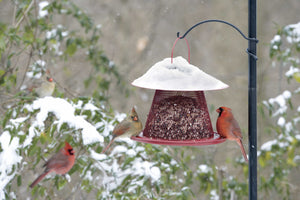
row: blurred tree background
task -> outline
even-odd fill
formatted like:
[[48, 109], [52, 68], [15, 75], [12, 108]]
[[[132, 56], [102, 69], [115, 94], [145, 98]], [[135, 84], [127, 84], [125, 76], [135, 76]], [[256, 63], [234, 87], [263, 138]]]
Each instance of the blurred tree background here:
[[[221, 19], [233, 23], [247, 34], [247, 2], [234, 0], [225, 3], [217, 0], [209, 1], [131, 1], [121, 0], [112, 2], [91, 0], [85, 1], [75, 1], [1, 0], [0, 5], [0, 123], [0, 199], [100, 199], [248, 199], [248, 166], [244, 161], [236, 144], [231, 142], [206, 147], [177, 147], [161, 146], [138, 143], [128, 140], [117, 141], [111, 148], [106, 156], [99, 153], [111, 137], [110, 133], [115, 125], [133, 105], [137, 105], [137, 110], [144, 124], [151, 104], [153, 91], [131, 87], [130, 82], [141, 75], [156, 62], [170, 56], [171, 48], [179, 30], [181, 34], [197, 22], [208, 19]], [[300, 111], [299, 102], [299, 61], [300, 39], [297, 15], [299, 4], [297, 0], [287, 0], [283, 6], [280, 0], [258, 1], [258, 80], [259, 124], [258, 139], [258, 172], [259, 198], [286, 199], [296, 199], [299, 195], [299, 176], [297, 172], [300, 163], [299, 132]], [[248, 57], [245, 51], [248, 43], [234, 31], [222, 24], [208, 24], [200, 27], [189, 34], [188, 39], [191, 46], [191, 63], [230, 85], [228, 90], [206, 92], [213, 125], [216, 120], [215, 108], [222, 105], [231, 107], [243, 130], [245, 144], [247, 144], [247, 107]], [[42, 164], [61, 147], [66, 139], [75, 149], [76, 163], [67, 176], [49, 176], [33, 189], [28, 186], [42, 171]], [[52, 97], [36, 98], [30, 90], [48, 70], [55, 82], [56, 87]], [[185, 44], [179, 42], [175, 50], [175, 55], [188, 56]]]

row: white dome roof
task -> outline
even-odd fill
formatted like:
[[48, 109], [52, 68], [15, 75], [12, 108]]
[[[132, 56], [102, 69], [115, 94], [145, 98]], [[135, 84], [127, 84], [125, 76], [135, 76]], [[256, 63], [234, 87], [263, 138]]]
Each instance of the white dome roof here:
[[171, 63], [171, 58], [167, 58], [155, 64], [142, 76], [132, 82], [132, 85], [139, 87], [158, 90], [184, 91], [196, 91], [215, 90], [224, 89], [230, 86], [221, 81], [207, 74], [201, 70], [197, 67], [188, 63], [189, 62], [180, 56], [173, 59], [173, 63]]

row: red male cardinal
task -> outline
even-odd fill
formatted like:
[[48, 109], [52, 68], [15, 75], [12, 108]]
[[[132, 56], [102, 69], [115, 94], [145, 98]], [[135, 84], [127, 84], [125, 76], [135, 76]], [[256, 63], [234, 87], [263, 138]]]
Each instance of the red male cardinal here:
[[57, 174], [65, 174], [73, 167], [75, 160], [75, 153], [71, 145], [67, 142], [65, 142], [65, 147], [59, 150], [59, 152], [54, 155], [45, 163], [43, 167], [46, 167], [44, 171], [30, 186], [32, 188], [42, 180], [45, 176], [51, 172], [55, 172]]
[[141, 123], [135, 110], [134, 107], [133, 107], [130, 115], [128, 116], [114, 128], [112, 133], [113, 135], [113, 137], [107, 146], [102, 152], [103, 153], [107, 152], [106, 151], [112, 143], [116, 138], [127, 137], [135, 136], [139, 134], [142, 130], [142, 123]]
[[216, 125], [217, 130], [218, 134], [230, 140], [235, 140], [238, 144], [240, 147], [245, 160], [248, 162], [247, 154], [246, 153], [242, 143], [242, 137], [241, 130], [239, 126], [237, 121], [235, 119], [230, 108], [226, 107], [221, 107], [216, 110], [219, 114]]

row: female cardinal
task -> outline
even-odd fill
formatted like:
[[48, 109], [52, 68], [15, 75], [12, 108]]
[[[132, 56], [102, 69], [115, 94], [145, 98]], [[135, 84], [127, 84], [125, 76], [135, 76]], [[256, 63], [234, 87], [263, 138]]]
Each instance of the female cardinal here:
[[65, 142], [65, 147], [59, 150], [59, 152], [51, 157], [44, 165], [43, 167], [46, 167], [44, 171], [30, 186], [32, 188], [42, 180], [45, 176], [51, 172], [55, 172], [57, 174], [66, 174], [73, 166], [75, 161], [75, 157], [74, 153], [75, 153], [71, 145], [67, 142]]
[[55, 83], [53, 82], [53, 78], [51, 78], [51, 77], [47, 75], [42, 77], [42, 82], [40, 86], [36, 90], [37, 95], [42, 98], [42, 97], [51, 96], [54, 91], [55, 87]]
[[219, 114], [216, 125], [217, 130], [218, 134], [230, 140], [235, 140], [238, 144], [240, 147], [245, 160], [248, 162], [248, 159], [244, 148], [242, 142], [242, 137], [241, 130], [239, 126], [237, 121], [235, 119], [230, 108], [226, 107], [221, 107], [216, 110]]
[[127, 137], [135, 136], [139, 134], [142, 130], [142, 123], [141, 123], [135, 110], [134, 107], [133, 107], [130, 115], [128, 116], [114, 128], [112, 133], [113, 135], [113, 137], [107, 146], [102, 152], [103, 153], [107, 152], [106, 151], [112, 143], [116, 138]]

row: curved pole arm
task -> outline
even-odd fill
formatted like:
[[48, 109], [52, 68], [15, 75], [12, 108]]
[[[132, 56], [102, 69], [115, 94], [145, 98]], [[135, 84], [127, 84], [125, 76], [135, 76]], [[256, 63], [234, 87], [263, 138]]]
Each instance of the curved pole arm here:
[[[177, 38], [181, 39], [185, 38], [188, 33], [196, 27], [200, 25], [205, 23], [216, 22], [222, 23], [230, 26], [240, 33], [241, 36], [245, 39], [251, 42], [259, 43], [259, 40], [255, 38], [249, 38], [245, 36], [241, 30], [234, 25], [228, 22], [221, 20], [211, 19], [213, 20], [208, 20], [202, 21], [196, 24], [186, 31], [183, 36], [180, 36], [180, 32], [177, 32]], [[256, 60], [258, 60], [258, 57], [254, 54], [248, 49], [245, 51], [252, 57]]]
[[222, 20], [218, 20], [214, 19], [212, 20], [208, 20], [202, 21], [196, 24], [186, 31], [183, 36], [180, 36], [180, 32], [177, 32], [177, 37], [181, 39], [185, 38], [188, 33], [193, 29], [198, 26], [202, 24], [212, 22], [216, 22], [223, 23], [230, 26], [239, 32], [241, 36], [245, 39], [249, 41], [255, 41], [257, 43], [259, 42], [258, 39], [254, 38], [249, 38], [245, 36], [241, 30], [234, 25], [228, 22]]

